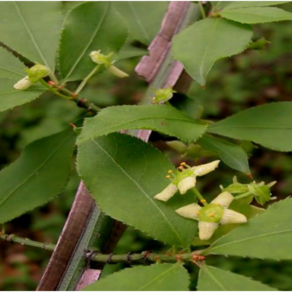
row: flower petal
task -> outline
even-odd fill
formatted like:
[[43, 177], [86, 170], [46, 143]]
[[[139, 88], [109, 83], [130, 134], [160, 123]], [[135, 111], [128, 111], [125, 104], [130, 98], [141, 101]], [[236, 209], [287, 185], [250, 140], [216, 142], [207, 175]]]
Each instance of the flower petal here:
[[174, 196], [178, 189], [175, 185], [171, 183], [172, 184], [170, 184], [161, 192], [154, 197], [154, 198], [158, 200], [165, 201], [165, 202], [169, 200], [170, 198]]
[[183, 179], [178, 183], [178, 188], [181, 194], [185, 194], [189, 189], [193, 188], [196, 184], [196, 178], [194, 177], [187, 177]]
[[25, 77], [17, 82], [13, 87], [17, 90], [25, 90], [31, 86], [32, 84], [32, 83], [29, 79], [27, 75], [26, 77]]
[[214, 204], [219, 205], [225, 208], [228, 208], [234, 199], [233, 195], [232, 195], [228, 192], [224, 192], [220, 194], [213, 200], [212, 200], [211, 204]]
[[193, 203], [175, 210], [175, 212], [181, 216], [189, 219], [198, 220], [199, 215], [198, 213], [201, 208], [202, 207], [195, 203]]
[[219, 224], [218, 223], [204, 222], [200, 221], [198, 227], [199, 225], [199, 238], [202, 240], [207, 240], [211, 238], [215, 231], [219, 226]]
[[220, 162], [220, 160], [216, 160], [216, 161], [198, 166], [192, 167], [192, 169], [195, 175], [198, 176], [202, 176], [210, 172], [211, 172], [217, 168]]
[[242, 214], [235, 211], [229, 209], [225, 209], [223, 213], [223, 215], [220, 222], [222, 225], [231, 224], [239, 223], [243, 223], [247, 222], [247, 218]]

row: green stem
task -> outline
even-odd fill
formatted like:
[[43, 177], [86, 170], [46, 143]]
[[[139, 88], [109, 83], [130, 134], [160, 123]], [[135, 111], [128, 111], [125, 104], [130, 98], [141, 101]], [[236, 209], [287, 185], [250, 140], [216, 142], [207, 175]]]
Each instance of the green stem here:
[[191, 189], [197, 197], [201, 203], [205, 206], [208, 205], [208, 204], [204, 198], [201, 194], [197, 189], [197, 187], [196, 189], [195, 187]]
[[75, 94], [79, 94], [87, 83], [97, 72], [100, 68], [101, 68], [102, 64], [98, 64], [83, 80], [79, 85], [75, 92]]
[[61, 93], [56, 89], [50, 86], [45, 80], [41, 79], [40, 78], [39, 82], [50, 91], [62, 98], [69, 100], [74, 99], [70, 96], [64, 95]]
[[[66, 93], [67, 92], [71, 95], [69, 96], [65, 95], [61, 93], [55, 88], [51, 87], [45, 80], [41, 79], [40, 82], [43, 86], [44, 86], [50, 91], [60, 97], [67, 100], [71, 100], [71, 101], [75, 102], [78, 107], [83, 108], [89, 111], [92, 111], [97, 112], [101, 111], [101, 108], [90, 102], [89, 102], [85, 99], [81, 99], [76, 96], [73, 95], [75, 94], [66, 89]], [[64, 87], [62, 90], [65, 91]]]
[[9, 235], [5, 234], [1, 234], [3, 235], [0, 235], [0, 239], [5, 240], [3, 241], [18, 243], [22, 245], [27, 246], [34, 247], [46, 250], [53, 251], [55, 247], [55, 245], [54, 244], [46, 243], [39, 242], [31, 240], [27, 238], [22, 238], [17, 236], [13, 234]]
[[201, 14], [203, 19], [205, 19], [206, 18], [206, 14], [203, 6], [201, 1], [198, 2]]
[[234, 196], [234, 200], [238, 200], [249, 196], [253, 194], [249, 192], [246, 192], [246, 193], [239, 195], [235, 197]]

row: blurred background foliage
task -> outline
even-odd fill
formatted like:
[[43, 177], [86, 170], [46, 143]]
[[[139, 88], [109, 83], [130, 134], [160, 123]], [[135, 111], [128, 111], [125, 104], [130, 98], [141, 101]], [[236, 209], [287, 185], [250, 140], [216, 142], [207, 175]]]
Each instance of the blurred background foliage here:
[[[219, 120], [244, 109], [269, 102], [290, 101], [292, 96], [292, 45], [291, 24], [286, 22], [256, 26], [255, 40], [263, 36], [272, 43], [263, 50], [249, 50], [238, 56], [217, 62], [209, 76], [206, 89], [202, 89], [198, 84], [193, 83], [188, 95], [190, 99], [187, 104], [189, 113], [198, 112], [198, 106], [203, 106], [203, 119]], [[66, 127], [84, 113], [72, 103], [47, 93], [42, 98], [18, 108], [0, 114], [0, 165], [1, 169], [16, 159], [27, 144], [39, 138], [58, 132]], [[6, 232], [38, 241], [56, 243], [70, 209], [79, 180], [74, 169], [74, 161], [72, 161], [72, 176], [65, 189], [56, 200], [43, 207], [26, 214], [6, 225]], [[49, 252], [0, 241], [0, 290], [34, 290], [50, 257]], [[140, 57], [120, 61], [119, 66], [125, 71], [130, 73], [130, 78], [118, 80], [106, 72], [93, 78], [81, 96], [103, 107], [121, 104], [136, 104], [143, 96], [148, 85], [134, 74], [134, 69]], [[250, 165], [255, 180], [268, 182], [276, 180], [278, 184], [272, 189], [274, 195], [281, 199], [291, 194], [292, 186], [291, 172], [292, 168], [292, 156], [288, 153], [279, 153], [266, 149], [246, 144], [245, 148], [251, 151]], [[292, 263], [288, 261], [280, 262], [249, 259], [216, 257], [207, 258], [208, 263], [254, 278], [282, 290], [292, 290]], [[236, 172], [221, 164], [219, 170], [201, 179], [198, 186], [204, 195], [212, 197], [218, 193], [220, 184], [227, 186], [231, 181], [236, 174], [241, 182], [249, 182], [249, 178], [243, 174]], [[151, 239], [136, 230], [128, 228], [116, 249], [115, 253], [124, 253], [147, 250], [162, 250], [162, 244]], [[170, 138], [154, 134], [150, 140], [174, 160], [177, 164], [181, 158], [164, 142]], [[191, 289], [196, 290], [197, 268], [189, 264], [188, 269], [193, 271]], [[107, 265], [103, 276], [120, 269], [121, 265]], [[141, 49], [145, 48], [142, 44], [134, 43], [137, 48]], [[292, 5], [288, 4], [285, 9], [292, 11]], [[207, 159], [201, 158], [198, 162], [205, 162]]]

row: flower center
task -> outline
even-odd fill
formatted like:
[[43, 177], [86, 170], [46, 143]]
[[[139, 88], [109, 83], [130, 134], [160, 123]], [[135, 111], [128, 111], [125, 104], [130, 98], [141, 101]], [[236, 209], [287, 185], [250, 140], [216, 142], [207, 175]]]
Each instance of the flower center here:
[[199, 221], [206, 222], [215, 223], [219, 223], [221, 220], [223, 215], [224, 209], [222, 206], [213, 204], [209, 204], [205, 206], [199, 211]]
[[174, 184], [177, 186], [181, 180], [182, 180], [188, 177], [194, 176], [192, 169], [186, 169], [182, 171], [177, 173], [172, 182]]

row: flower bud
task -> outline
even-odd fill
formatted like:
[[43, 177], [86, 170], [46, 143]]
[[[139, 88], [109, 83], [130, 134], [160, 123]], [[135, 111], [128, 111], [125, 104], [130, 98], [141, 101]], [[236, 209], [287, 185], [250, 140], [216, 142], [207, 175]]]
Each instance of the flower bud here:
[[175, 93], [177, 92], [173, 90], [172, 87], [167, 87], [169, 88], [165, 88], [159, 89], [155, 91], [155, 95], [152, 99], [154, 103], [161, 104], [169, 100], [173, 97], [173, 93]]
[[29, 79], [27, 75], [26, 77], [25, 77], [17, 82], [13, 87], [17, 90], [25, 90], [31, 86], [32, 84], [32, 83]]
[[106, 68], [109, 68], [112, 64], [111, 58], [113, 54], [114, 53], [111, 53], [107, 55], [102, 54], [100, 50], [96, 51], [92, 51], [89, 56], [90, 56], [93, 62], [100, 65], [105, 65]]
[[49, 75], [50, 71], [46, 66], [39, 64], [37, 64], [32, 67], [25, 70], [27, 72], [30, 82], [35, 83], [36, 83], [41, 79]]

